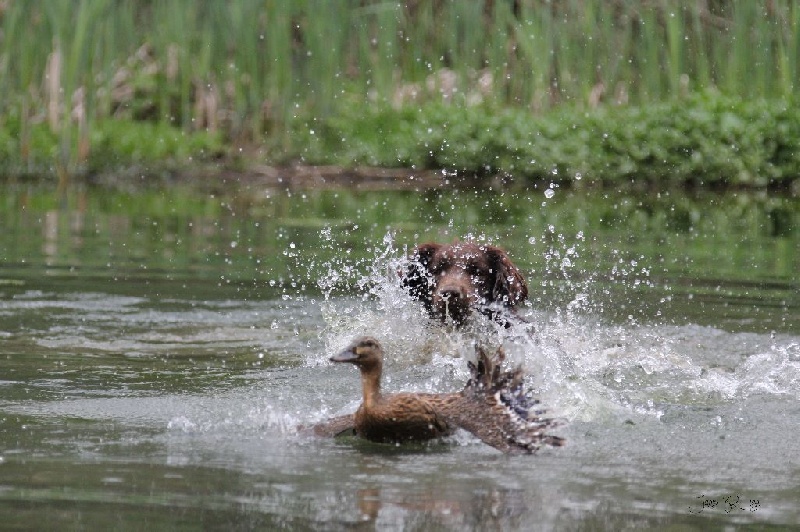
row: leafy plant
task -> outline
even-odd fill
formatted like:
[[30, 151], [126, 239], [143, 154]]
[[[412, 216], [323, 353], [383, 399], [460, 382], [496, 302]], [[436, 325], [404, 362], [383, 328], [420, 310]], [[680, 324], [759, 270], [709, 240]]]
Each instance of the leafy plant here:
[[414, 108], [373, 107], [340, 114], [317, 124], [313, 136], [300, 127], [295, 138], [304, 139], [298, 152], [305, 162], [346, 165], [365, 164], [394, 167], [441, 168], [476, 176], [503, 174], [533, 180], [574, 181], [584, 179], [615, 183], [634, 181], [679, 184], [726, 184], [760, 186], [790, 180], [800, 176], [800, 110], [783, 100], [745, 100], [710, 92], [645, 106], [605, 107], [590, 111], [563, 109], [539, 117], [513, 109], [490, 106], [459, 107], [436, 103]]

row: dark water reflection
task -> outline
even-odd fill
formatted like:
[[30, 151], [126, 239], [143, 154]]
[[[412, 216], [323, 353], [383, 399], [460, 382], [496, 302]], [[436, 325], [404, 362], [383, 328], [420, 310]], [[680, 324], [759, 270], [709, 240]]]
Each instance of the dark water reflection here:
[[[503, 530], [672, 527], [698, 530], [737, 524], [796, 524], [800, 451], [794, 433], [800, 414], [800, 202], [796, 199], [740, 193], [690, 196], [673, 193], [636, 196], [603, 192], [545, 192], [277, 191], [252, 188], [211, 195], [180, 189], [132, 194], [79, 187], [64, 196], [34, 187], [6, 187], [0, 200], [0, 509], [10, 529], [411, 529]], [[390, 349], [388, 389], [451, 390], [463, 385], [466, 364], [453, 356], [466, 339], [430, 326], [394, 284], [394, 263], [414, 242], [458, 238], [490, 240], [504, 247], [528, 275], [533, 304], [523, 310], [539, 331], [535, 340], [508, 337], [550, 404], [569, 419], [569, 447], [529, 457], [505, 457], [467, 438], [415, 448], [378, 446], [358, 441], [316, 441], [297, 436], [294, 427], [356, 406], [356, 375], [325, 363], [327, 353], [357, 333], [378, 333]]]
[[[471, 236], [500, 242], [530, 274], [536, 305], [559, 306], [569, 303], [580, 290], [625, 290], [621, 301], [618, 293], [602, 309], [607, 317], [659, 313], [673, 319], [718, 325], [729, 320], [740, 326], [784, 330], [798, 325], [796, 311], [800, 204], [797, 199], [745, 194], [687, 196], [669, 192], [638, 197], [598, 191], [582, 193], [558, 192], [549, 200], [542, 192], [375, 191], [358, 193], [332, 190], [284, 192], [250, 189], [221, 197], [178, 190], [167, 193], [152, 191], [134, 195], [79, 189], [64, 197], [37, 189], [10, 189], [0, 205], [4, 283], [21, 283], [29, 276], [37, 277], [37, 288], [47, 287], [50, 278], [57, 284], [103, 283], [122, 293], [136, 292], [143, 282], [160, 295], [202, 293], [228, 285], [237, 286], [243, 297], [258, 298], [319, 291], [320, 278], [331, 288], [351, 291], [365, 273], [361, 267], [384, 249], [383, 239], [390, 234], [396, 247], [402, 249], [424, 240], [449, 240]], [[332, 279], [331, 267], [349, 265]], [[659, 291], [667, 300], [647, 301]], [[628, 309], [624, 299], [636, 300]]]

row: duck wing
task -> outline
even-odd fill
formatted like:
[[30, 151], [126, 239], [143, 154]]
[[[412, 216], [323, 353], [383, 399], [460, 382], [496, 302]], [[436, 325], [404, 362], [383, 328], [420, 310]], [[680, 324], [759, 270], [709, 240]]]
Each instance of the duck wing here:
[[479, 348], [477, 364], [469, 364], [472, 375], [464, 390], [457, 394], [440, 394], [435, 402], [435, 407], [450, 423], [470, 432], [487, 444], [507, 453], [519, 452], [533, 453], [543, 445], [560, 446], [565, 444], [565, 439], [548, 433], [564, 422], [555, 418], [545, 417], [546, 412], [542, 410], [538, 401], [525, 391], [523, 381], [523, 371], [519, 368], [503, 371], [499, 365], [505, 357], [500, 349], [493, 359]]

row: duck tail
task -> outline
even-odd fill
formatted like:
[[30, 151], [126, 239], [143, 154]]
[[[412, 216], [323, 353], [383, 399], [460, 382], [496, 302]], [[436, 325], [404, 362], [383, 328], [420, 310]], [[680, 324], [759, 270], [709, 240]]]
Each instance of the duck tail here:
[[309, 426], [298, 426], [298, 433], [304, 435], [311, 435], [321, 437], [330, 437], [351, 436], [355, 435], [355, 417], [353, 413], [341, 416], [330, 418], [325, 421]]

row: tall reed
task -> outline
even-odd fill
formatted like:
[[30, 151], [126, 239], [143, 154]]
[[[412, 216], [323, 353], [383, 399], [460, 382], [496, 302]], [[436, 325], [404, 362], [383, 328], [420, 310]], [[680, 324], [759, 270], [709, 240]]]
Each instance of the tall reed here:
[[645, 103], [711, 87], [741, 97], [792, 97], [798, 88], [800, 52], [800, 5], [793, 0], [650, 0], [644, 3], [601, 0], [540, 0], [452, 2], [441, 0], [418, 0], [403, 3], [374, 0], [340, 0], [335, 2], [266, 0], [155, 1], [117, 0], [9, 0], [0, 6], [0, 126], [18, 131], [21, 159], [28, 158], [30, 128], [46, 120], [62, 142], [59, 158], [64, 165], [80, 164], [93, 123], [119, 118], [165, 122], [187, 130], [219, 129], [235, 140], [262, 142], [265, 134], [289, 143], [288, 126], [302, 122], [312, 129], [316, 120], [334, 113], [342, 106], [370, 105], [374, 101], [407, 106], [442, 97], [461, 104], [485, 101], [543, 112], [561, 105], [584, 107], [631, 102]]

